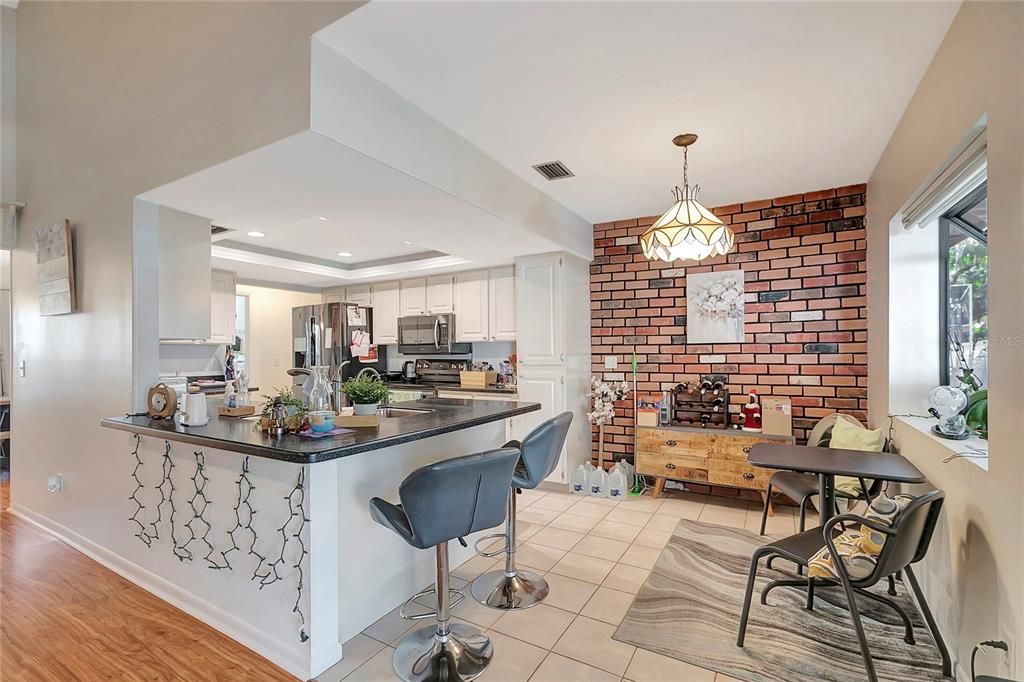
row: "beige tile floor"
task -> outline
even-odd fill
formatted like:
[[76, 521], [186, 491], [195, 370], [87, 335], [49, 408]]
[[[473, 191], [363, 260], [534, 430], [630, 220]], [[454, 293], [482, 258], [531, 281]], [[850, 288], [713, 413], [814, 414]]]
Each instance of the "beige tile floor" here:
[[[491, 665], [480, 679], [484, 682], [662, 682], [728, 682], [734, 679], [613, 640], [612, 636], [647, 577], [680, 517], [758, 531], [762, 506], [757, 502], [673, 492], [653, 501], [648, 495], [619, 502], [549, 491], [525, 491], [519, 500], [517, 565], [545, 576], [552, 591], [541, 605], [522, 611], [502, 612], [481, 606], [468, 597], [453, 609], [453, 617], [487, 631], [496, 652]], [[426, 625], [401, 619], [395, 610], [343, 645], [345, 659], [318, 678], [319, 682], [391, 682], [397, 679], [391, 665], [394, 645], [412, 628]], [[501, 560], [475, 557], [452, 570], [452, 586], [462, 588], [476, 576], [501, 564]], [[797, 518], [792, 507], [776, 507], [776, 515], [769, 518], [767, 533], [787, 536], [797, 531]], [[430, 598], [421, 601], [429, 608]]]

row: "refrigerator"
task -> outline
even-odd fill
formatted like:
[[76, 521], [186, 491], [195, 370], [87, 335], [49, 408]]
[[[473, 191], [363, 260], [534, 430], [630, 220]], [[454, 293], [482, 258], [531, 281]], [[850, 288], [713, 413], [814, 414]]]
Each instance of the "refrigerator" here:
[[[336, 302], [292, 308], [293, 367], [307, 369], [320, 366], [328, 367], [327, 375], [332, 384], [335, 409], [341, 408], [345, 402], [340, 391], [341, 384], [367, 367], [372, 368], [384, 376], [387, 366], [385, 345], [376, 346], [373, 336], [373, 308], [352, 303]], [[298, 396], [304, 397], [308, 377], [300, 374], [293, 377], [293, 392]], [[365, 346], [353, 354], [353, 339], [361, 339]]]

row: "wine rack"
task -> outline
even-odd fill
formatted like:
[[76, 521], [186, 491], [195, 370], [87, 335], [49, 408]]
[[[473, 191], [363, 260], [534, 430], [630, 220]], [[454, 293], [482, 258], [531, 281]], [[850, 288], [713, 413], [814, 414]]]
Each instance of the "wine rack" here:
[[700, 381], [677, 385], [672, 392], [672, 425], [714, 429], [727, 429], [729, 425], [729, 393], [726, 375], [715, 374], [702, 376]]

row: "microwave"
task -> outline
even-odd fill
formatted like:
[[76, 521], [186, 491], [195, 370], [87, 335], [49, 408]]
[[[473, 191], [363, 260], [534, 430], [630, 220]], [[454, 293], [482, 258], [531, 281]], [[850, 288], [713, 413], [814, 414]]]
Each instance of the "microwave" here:
[[398, 321], [398, 337], [399, 353], [406, 355], [469, 354], [473, 351], [471, 343], [454, 343], [456, 319], [454, 314], [402, 316]]

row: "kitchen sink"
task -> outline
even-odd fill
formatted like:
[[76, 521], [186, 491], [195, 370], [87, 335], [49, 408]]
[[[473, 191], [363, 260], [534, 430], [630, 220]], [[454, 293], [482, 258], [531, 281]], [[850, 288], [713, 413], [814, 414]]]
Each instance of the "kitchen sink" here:
[[378, 410], [379, 417], [387, 419], [390, 418], [415, 417], [434, 412], [432, 409], [420, 408], [390, 407], [383, 407]]

